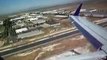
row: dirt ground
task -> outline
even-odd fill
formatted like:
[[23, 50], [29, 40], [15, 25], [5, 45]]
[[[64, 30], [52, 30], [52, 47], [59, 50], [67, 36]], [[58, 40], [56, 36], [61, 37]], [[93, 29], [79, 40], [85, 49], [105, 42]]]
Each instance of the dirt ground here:
[[[82, 47], [87, 45], [88, 44], [90, 45], [88, 46], [90, 51], [94, 51], [95, 50], [87, 41], [83, 36], [82, 38], [80, 34], [79, 36], [75, 36], [74, 38], [69, 37], [61, 40], [61, 41], [56, 42], [48, 44], [45, 46], [40, 48], [34, 49], [30, 51], [19, 54], [13, 55], [15, 56], [7, 57], [6, 60], [35, 60], [36, 57], [38, 57], [37, 60], [42, 60], [43, 59], [54, 55], [63, 53], [65, 51], [71, 50], [78, 47]], [[52, 47], [51, 46], [51, 45], [56, 45]], [[39, 57], [37, 56], [40, 55]]]

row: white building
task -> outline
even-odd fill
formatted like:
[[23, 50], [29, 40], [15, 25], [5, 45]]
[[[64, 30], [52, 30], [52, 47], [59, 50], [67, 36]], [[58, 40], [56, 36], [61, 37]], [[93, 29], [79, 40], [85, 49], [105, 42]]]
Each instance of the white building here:
[[27, 28], [20, 28], [22, 29], [18, 29], [17, 28], [16, 33], [20, 33], [28, 30]]
[[30, 21], [34, 24], [38, 24], [45, 23], [47, 21], [45, 20], [41, 20], [43, 19], [40, 20]]
[[55, 10], [51, 10], [53, 11], [47, 11], [41, 12], [44, 14], [55, 14], [59, 13]]
[[18, 39], [21, 38], [21, 39], [34, 36], [39, 35], [45, 33], [43, 31], [39, 30], [33, 30], [35, 31], [25, 32], [27, 33], [22, 33], [18, 35]]
[[0, 21], [0, 25], [3, 25], [3, 21]]
[[38, 20], [38, 18], [30, 18], [27, 20], [31, 21]]
[[19, 19], [16, 23], [17, 26], [22, 27], [26, 25], [25, 23], [20, 20]]
[[63, 15], [55, 15], [55, 17], [60, 18], [67, 18], [69, 16]]
[[39, 19], [41, 18], [45, 19], [48, 18], [42, 15], [37, 15], [39, 16], [35, 16]]
[[92, 14], [93, 17], [105, 17], [107, 15], [99, 14]]
[[12, 21], [20, 20], [26, 17], [22, 16], [20, 17], [18, 17], [16, 18], [10, 20]]

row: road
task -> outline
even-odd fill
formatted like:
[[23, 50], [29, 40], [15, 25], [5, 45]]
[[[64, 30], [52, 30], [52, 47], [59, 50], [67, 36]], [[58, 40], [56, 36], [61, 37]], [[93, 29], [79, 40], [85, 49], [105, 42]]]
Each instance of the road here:
[[28, 50], [33, 49], [31, 48], [36, 46], [39, 47], [39, 45], [40, 45], [54, 41], [64, 37], [66, 37], [70, 35], [72, 35], [80, 32], [76, 30], [76, 31], [71, 32], [60, 35], [51, 37], [47, 39], [40, 41], [27, 45], [23, 46], [13, 49], [1, 52], [0, 51], [0, 56], [5, 57], [13, 55], [17, 53], [23, 52]]

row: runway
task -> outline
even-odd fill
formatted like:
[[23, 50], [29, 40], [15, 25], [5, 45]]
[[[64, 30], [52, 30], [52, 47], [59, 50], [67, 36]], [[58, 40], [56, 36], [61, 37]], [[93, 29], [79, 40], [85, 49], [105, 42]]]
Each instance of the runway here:
[[49, 42], [60, 40], [58, 39], [72, 35], [76, 35], [75, 34], [80, 32], [76, 30], [76, 31], [71, 32], [60, 35], [51, 37], [44, 40], [40, 41], [27, 45], [16, 48], [6, 51], [0, 52], [0, 56], [5, 57], [13, 55], [19, 53], [29, 50], [35, 48], [40, 47], [40, 45], [42, 45], [46, 43], [50, 43]]

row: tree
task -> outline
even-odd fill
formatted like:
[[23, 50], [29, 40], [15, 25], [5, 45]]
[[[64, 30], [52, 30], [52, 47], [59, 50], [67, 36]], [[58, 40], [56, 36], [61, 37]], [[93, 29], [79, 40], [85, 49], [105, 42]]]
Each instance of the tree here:
[[12, 28], [13, 23], [12, 22], [11, 20], [10, 22], [10, 18], [8, 18], [4, 20], [3, 23], [4, 28], [5, 27], [2, 37], [7, 40], [7, 44], [8, 43], [11, 41], [13, 41], [13, 43], [16, 37], [16, 33], [14, 28]]
[[9, 19], [5, 19], [3, 22], [3, 26], [5, 27], [3, 35], [4, 38], [8, 36], [9, 35], [9, 31], [11, 27], [12, 23], [13, 22], [8, 21], [11, 19], [7, 18]]
[[48, 21], [53, 21], [54, 19], [53, 20], [54, 16], [55, 15], [50, 14], [46, 17], [48, 17], [47, 20]]

